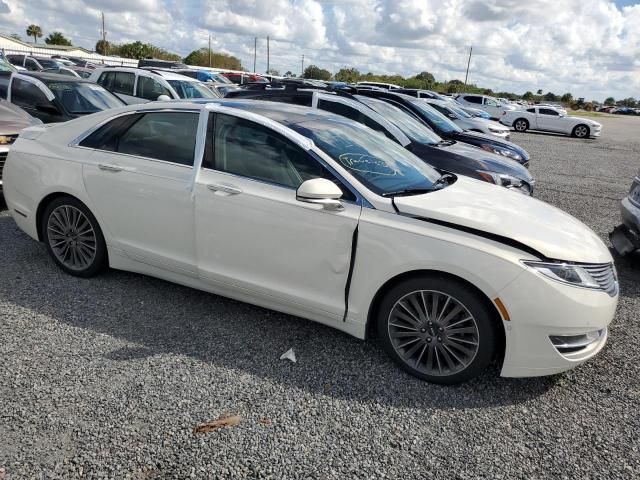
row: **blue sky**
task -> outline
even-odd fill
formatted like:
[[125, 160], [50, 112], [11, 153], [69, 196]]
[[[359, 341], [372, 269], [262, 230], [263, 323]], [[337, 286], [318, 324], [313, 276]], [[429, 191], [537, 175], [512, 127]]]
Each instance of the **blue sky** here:
[[99, 38], [100, 14], [105, 13], [109, 41], [116, 42], [143, 40], [183, 55], [206, 45], [211, 32], [213, 49], [237, 55], [248, 69], [253, 67], [254, 35], [259, 38], [257, 71], [266, 70], [266, 36], [271, 38], [271, 66], [283, 73], [288, 70], [299, 74], [303, 53], [306, 65], [312, 63], [334, 72], [345, 66], [352, 66], [364, 72], [397, 73], [408, 76], [427, 70], [441, 80], [463, 78], [469, 45], [475, 46], [469, 81], [497, 90], [507, 90], [519, 93], [541, 89], [559, 94], [567, 92], [590, 99], [640, 97], [640, 3], [627, 0], [538, 0], [531, 2], [521, 0], [111, 0], [0, 0], [0, 33], [18, 33], [24, 37], [26, 26], [32, 23], [40, 25], [46, 34], [60, 30], [78, 45], [92, 48]]

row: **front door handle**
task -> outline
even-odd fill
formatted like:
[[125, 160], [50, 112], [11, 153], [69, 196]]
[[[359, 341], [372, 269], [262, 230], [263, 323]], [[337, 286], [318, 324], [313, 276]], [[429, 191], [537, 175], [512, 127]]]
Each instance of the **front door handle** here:
[[98, 168], [105, 171], [114, 172], [119, 172], [123, 170], [123, 167], [117, 166], [119, 165], [107, 164], [100, 164], [99, 163]]
[[230, 185], [220, 184], [208, 184], [207, 187], [210, 190], [216, 192], [223, 192], [232, 195], [243, 193], [241, 189]]

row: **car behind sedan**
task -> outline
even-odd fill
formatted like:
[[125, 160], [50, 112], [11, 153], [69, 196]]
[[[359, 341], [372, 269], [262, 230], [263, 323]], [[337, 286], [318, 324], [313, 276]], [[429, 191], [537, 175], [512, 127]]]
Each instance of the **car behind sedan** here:
[[565, 110], [550, 106], [536, 106], [521, 110], [507, 111], [500, 119], [500, 123], [507, 126], [512, 127], [519, 132], [524, 132], [528, 130], [534, 130], [545, 131], [564, 134], [579, 138], [587, 138], [600, 136], [602, 127], [600, 123], [589, 119], [572, 116], [567, 116]]
[[355, 121], [317, 110], [269, 102], [225, 101], [202, 102], [159, 102], [116, 109], [55, 126], [30, 127], [20, 135], [9, 155], [5, 171], [7, 207], [18, 226], [32, 238], [43, 242], [55, 263], [66, 273], [87, 278], [108, 267], [142, 273], [321, 322], [363, 339], [374, 329], [388, 355], [410, 374], [437, 383], [454, 384], [480, 375], [496, 357], [504, 376], [548, 375], [570, 369], [596, 355], [607, 342], [607, 327], [616, 309], [618, 288], [610, 252], [595, 233], [570, 215], [535, 199], [465, 177], [439, 173], [404, 148]]
[[634, 179], [628, 194], [621, 202], [621, 208], [622, 224], [615, 228], [610, 234], [610, 239], [616, 251], [621, 255], [625, 255], [640, 249], [640, 169]]

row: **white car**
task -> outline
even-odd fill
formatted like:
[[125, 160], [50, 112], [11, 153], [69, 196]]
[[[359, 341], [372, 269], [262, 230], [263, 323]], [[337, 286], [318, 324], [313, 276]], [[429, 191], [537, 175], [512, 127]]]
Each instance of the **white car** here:
[[593, 231], [566, 213], [540, 201], [484, 182], [440, 173], [391, 140], [354, 121], [322, 111], [297, 106], [251, 100], [220, 100], [209, 102], [160, 102], [122, 107], [58, 125], [24, 129], [10, 152], [5, 169], [5, 199], [14, 221], [32, 238], [43, 242], [58, 267], [71, 274], [87, 278], [107, 267], [137, 272], [317, 321], [363, 339], [374, 329], [388, 354], [405, 370], [422, 379], [442, 383], [457, 383], [477, 376], [497, 357], [504, 377], [548, 375], [571, 369], [597, 354], [605, 344], [618, 299], [618, 285], [610, 251]]
[[218, 97], [201, 82], [193, 78], [167, 71], [130, 67], [108, 67], [96, 69], [88, 79], [97, 83], [116, 95], [127, 104], [145, 103], [150, 101], [178, 99], [207, 98], [216, 98]]
[[526, 109], [506, 112], [500, 119], [501, 124], [514, 128], [517, 132], [524, 132], [528, 130], [538, 130], [565, 134], [581, 138], [597, 137], [601, 135], [602, 125], [596, 121], [584, 118], [566, 115], [566, 111], [553, 107], [544, 106], [546, 107], [535, 106]]
[[472, 131], [483, 133], [490, 135], [509, 141], [511, 129], [494, 121], [478, 117], [475, 117], [464, 111], [463, 108], [454, 102], [429, 99], [423, 99], [441, 113], [449, 118], [463, 130]]
[[504, 103], [493, 97], [485, 95], [475, 94], [461, 94], [456, 97], [455, 101], [464, 106], [480, 109], [490, 114], [492, 119], [500, 119], [504, 112], [515, 110], [515, 106], [510, 104]]

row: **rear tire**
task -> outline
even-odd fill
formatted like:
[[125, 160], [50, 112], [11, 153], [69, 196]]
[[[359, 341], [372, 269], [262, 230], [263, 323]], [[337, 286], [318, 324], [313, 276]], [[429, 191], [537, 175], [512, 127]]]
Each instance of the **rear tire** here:
[[572, 136], [579, 138], [589, 138], [590, 132], [590, 131], [589, 127], [583, 124], [580, 124], [575, 127], [574, 128], [572, 132]]
[[525, 119], [520, 118], [516, 120], [513, 124], [514, 128], [517, 132], [526, 132], [529, 128], [529, 122]]
[[43, 239], [51, 256], [61, 269], [72, 275], [82, 277], [92, 277], [107, 267], [107, 248], [103, 235], [96, 219], [87, 207], [81, 201], [69, 196], [63, 196], [54, 199], [45, 209], [42, 219], [41, 230]]
[[434, 275], [415, 278], [404, 281], [390, 289], [382, 299], [376, 318], [378, 334], [385, 350], [400, 367], [412, 375], [432, 383], [447, 384], [458, 384], [476, 377], [487, 368], [497, 351], [498, 345], [497, 323], [493, 313], [476, 291], [462, 282], [445, 276]]

